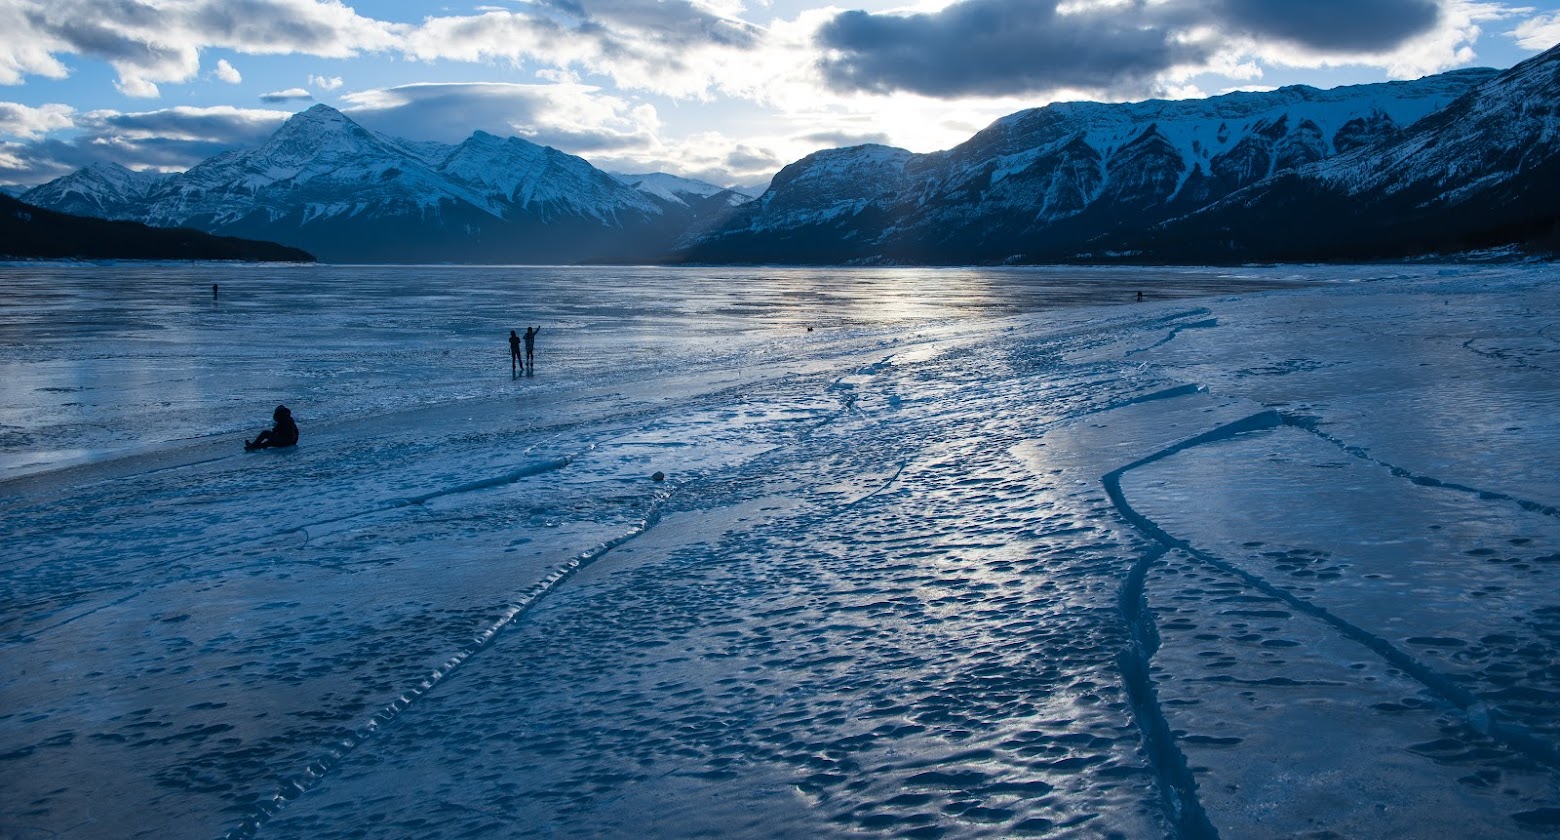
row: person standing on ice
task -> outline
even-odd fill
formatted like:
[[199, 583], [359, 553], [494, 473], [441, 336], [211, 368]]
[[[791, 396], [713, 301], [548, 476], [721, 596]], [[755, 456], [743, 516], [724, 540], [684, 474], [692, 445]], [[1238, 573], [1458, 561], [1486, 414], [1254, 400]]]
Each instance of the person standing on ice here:
[[509, 337], [509, 343], [511, 351], [512, 377], [518, 375], [518, 369], [523, 369], [524, 364], [520, 349], [521, 340], [514, 330], [511, 330]]
[[273, 412], [274, 425], [272, 429], [262, 431], [253, 441], [245, 440], [245, 451], [251, 451], [267, 448], [278, 448], [296, 445], [299, 439], [299, 431], [289, 409], [284, 405], [279, 405]]
[[525, 347], [525, 361], [528, 372], [534, 372], [534, 348], [535, 336], [539, 331], [539, 327], [528, 327], [523, 339]]

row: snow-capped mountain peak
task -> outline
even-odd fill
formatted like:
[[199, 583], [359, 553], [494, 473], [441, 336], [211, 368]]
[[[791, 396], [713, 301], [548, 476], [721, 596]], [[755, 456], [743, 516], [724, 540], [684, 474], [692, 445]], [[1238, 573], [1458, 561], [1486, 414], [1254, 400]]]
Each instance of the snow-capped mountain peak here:
[[1496, 74], [1494, 70], [1462, 70], [1415, 81], [1353, 86], [1327, 90], [1298, 85], [1267, 92], [1238, 92], [1207, 99], [1124, 103], [1073, 102], [1052, 104], [1003, 117], [955, 148], [923, 155], [872, 145], [816, 153], [781, 170], [763, 196], [690, 246], [689, 259], [773, 261], [802, 252], [806, 261], [1001, 261], [1077, 247], [1107, 231], [1145, 227], [1210, 204], [1238, 190], [1353, 149], [1383, 143]]
[[145, 176], [111, 165], [89, 168], [36, 190], [41, 205], [168, 226], [193, 227], [215, 233], [269, 239], [307, 249], [326, 260], [389, 261], [433, 259], [484, 262], [572, 261], [604, 253], [658, 254], [692, 224], [713, 214], [712, 208], [667, 204], [625, 185], [580, 158], [515, 137], [502, 138], [479, 130], [458, 145], [397, 139], [370, 130], [334, 108], [318, 104], [289, 118], [259, 147], [221, 153], [180, 174], [163, 177]]
[[608, 173], [621, 183], [645, 193], [675, 204], [688, 205], [690, 198], [707, 199], [723, 194], [727, 206], [738, 206], [754, 198], [740, 190], [726, 188], [702, 181], [659, 172], [639, 174], [615, 173]]
[[56, 180], [23, 193], [22, 198], [29, 203], [72, 214], [105, 218], [134, 218], [122, 211], [127, 205], [144, 200], [151, 191], [169, 176], [149, 171], [134, 171], [114, 162], [98, 162]]

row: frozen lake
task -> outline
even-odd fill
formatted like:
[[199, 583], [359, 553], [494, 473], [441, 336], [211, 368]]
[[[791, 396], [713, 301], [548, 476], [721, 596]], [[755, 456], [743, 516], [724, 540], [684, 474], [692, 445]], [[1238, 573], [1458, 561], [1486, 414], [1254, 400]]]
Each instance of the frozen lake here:
[[[1124, 837], [1526, 837], [1560, 833], [1560, 332], [1552, 266], [1422, 266], [1247, 269], [740, 270], [114, 266], [0, 267], [0, 757], [0, 837]], [[304, 430], [295, 451], [239, 452], [283, 401]], [[535, 375], [511, 377], [506, 335], [539, 324]]]

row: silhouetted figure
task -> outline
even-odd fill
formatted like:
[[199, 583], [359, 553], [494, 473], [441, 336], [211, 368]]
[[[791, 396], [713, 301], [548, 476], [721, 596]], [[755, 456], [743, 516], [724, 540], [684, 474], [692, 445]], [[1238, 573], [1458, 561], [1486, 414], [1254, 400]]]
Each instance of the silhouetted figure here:
[[1136, 294], [1136, 301], [1144, 301], [1144, 294], [1139, 290]]
[[511, 351], [512, 377], [518, 376], [518, 369], [523, 369], [524, 365], [520, 347], [521, 340], [514, 330], [511, 330], [509, 337], [509, 343]]
[[218, 297], [218, 284], [213, 284], [212, 286], [213, 300], [216, 301]]
[[289, 409], [284, 405], [279, 405], [273, 413], [274, 425], [272, 429], [264, 430], [252, 441], [246, 440], [245, 446], [246, 452], [266, 448], [277, 448], [297, 445], [299, 438], [299, 431]]
[[539, 331], [539, 327], [528, 327], [523, 339], [525, 348], [525, 360], [528, 371], [534, 371], [534, 348], [535, 336]]

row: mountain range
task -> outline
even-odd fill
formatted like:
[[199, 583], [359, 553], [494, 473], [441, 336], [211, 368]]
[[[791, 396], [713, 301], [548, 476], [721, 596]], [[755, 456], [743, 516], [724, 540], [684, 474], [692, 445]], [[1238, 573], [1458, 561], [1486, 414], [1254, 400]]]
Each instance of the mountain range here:
[[1471, 68], [1410, 81], [1320, 90], [1304, 86], [1172, 102], [1058, 104], [1009, 115], [952, 150], [919, 155], [888, 147], [864, 146], [819, 152], [781, 170], [766, 193], [713, 232], [683, 242], [682, 258], [702, 262], [869, 263], [1222, 262], [1398, 258], [1518, 244], [1554, 253], [1560, 242], [1560, 210], [1551, 199], [1560, 185], [1560, 47], [1504, 71]]
[[323, 104], [292, 117], [259, 149], [224, 153], [174, 176], [137, 173], [110, 164], [91, 167], [26, 192], [25, 201], [59, 210], [280, 242], [337, 262], [511, 262], [658, 261], [811, 264], [939, 264], [1091, 261], [1200, 262], [1394, 258], [1515, 244], [1552, 250], [1560, 241], [1560, 215], [1552, 200], [1560, 173], [1560, 47], [1504, 71], [1470, 68], [1420, 79], [1322, 90], [1300, 85], [1196, 100], [1055, 104], [1007, 115], [953, 149], [925, 154], [875, 144], [819, 151], [782, 169], [759, 198], [664, 174], [611, 175], [556, 149], [478, 132], [459, 145], [407, 141], [376, 134]]
[[222, 235], [274, 241], [306, 250], [329, 262], [401, 263], [405, 262], [538, 263], [628, 259], [665, 252], [681, 235], [750, 198], [712, 185], [666, 175], [612, 176], [577, 157], [515, 137], [503, 138], [479, 131], [458, 145], [407, 141], [370, 131], [329, 106], [317, 105], [288, 119], [261, 147], [219, 154], [180, 174], [139, 173], [111, 163], [95, 165], [25, 192], [25, 202], [67, 213], [137, 221], [160, 227], [191, 227]]

